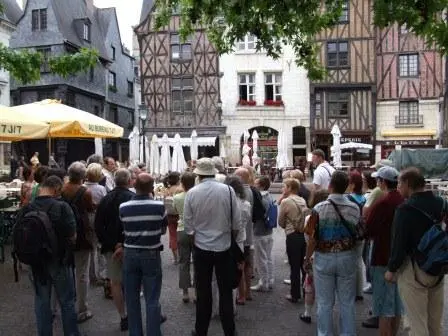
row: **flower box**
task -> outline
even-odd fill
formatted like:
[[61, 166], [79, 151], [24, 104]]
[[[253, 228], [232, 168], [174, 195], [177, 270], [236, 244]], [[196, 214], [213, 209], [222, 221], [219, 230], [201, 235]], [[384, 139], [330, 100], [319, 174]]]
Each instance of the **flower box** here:
[[271, 100], [265, 100], [264, 105], [267, 106], [274, 106], [279, 107], [284, 105], [283, 101], [279, 100], [281, 101]]
[[242, 106], [254, 106], [256, 105], [256, 101], [240, 100], [238, 104]]

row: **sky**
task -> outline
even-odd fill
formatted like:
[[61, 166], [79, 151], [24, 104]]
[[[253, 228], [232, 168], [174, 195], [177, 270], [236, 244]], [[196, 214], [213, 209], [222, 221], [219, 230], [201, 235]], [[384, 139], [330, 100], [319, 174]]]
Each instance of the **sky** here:
[[[132, 50], [132, 27], [139, 23], [141, 7], [143, 0], [94, 0], [94, 4], [99, 8], [116, 7], [117, 13], [120, 29], [121, 38], [126, 47]], [[20, 6], [22, 6], [22, 0], [17, 0]]]

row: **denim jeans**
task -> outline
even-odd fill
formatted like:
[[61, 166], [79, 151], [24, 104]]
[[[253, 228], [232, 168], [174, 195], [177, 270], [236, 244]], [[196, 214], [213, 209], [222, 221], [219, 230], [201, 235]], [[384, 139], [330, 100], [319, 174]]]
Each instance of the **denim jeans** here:
[[126, 305], [128, 314], [129, 328], [129, 336], [143, 336], [142, 317], [140, 295], [141, 286], [143, 285], [144, 296], [146, 305], [146, 334], [153, 336], [161, 336], [161, 309], [159, 300], [161, 295], [162, 273], [160, 251], [140, 249], [125, 248], [124, 254], [123, 273], [123, 278], [125, 291]]
[[33, 270], [32, 282], [35, 292], [35, 311], [37, 322], [38, 336], [53, 336], [53, 313], [51, 305], [51, 295], [53, 286], [59, 302], [63, 326], [63, 331], [65, 336], [78, 336], [79, 332], [77, 324], [77, 316], [75, 310], [75, 287], [72, 267], [57, 265], [53, 265], [48, 267], [47, 275], [39, 275]]
[[313, 271], [317, 305], [317, 327], [319, 336], [333, 336], [333, 311], [336, 295], [340, 306], [339, 335], [344, 336], [352, 336], [356, 335], [355, 320], [355, 307], [356, 285], [357, 276], [356, 275], [357, 251], [354, 249], [350, 251], [331, 253], [325, 253], [315, 252], [313, 267]]

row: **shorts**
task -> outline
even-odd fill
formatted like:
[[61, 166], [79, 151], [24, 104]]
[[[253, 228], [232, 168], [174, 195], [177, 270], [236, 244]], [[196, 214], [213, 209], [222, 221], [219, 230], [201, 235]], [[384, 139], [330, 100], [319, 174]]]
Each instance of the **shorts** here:
[[123, 262], [112, 258], [113, 254], [112, 252], [109, 252], [105, 254], [107, 262], [107, 274], [109, 279], [113, 282], [117, 282], [122, 283], [123, 275]]
[[373, 311], [373, 316], [384, 317], [394, 317], [403, 315], [403, 307], [401, 299], [399, 295], [398, 286], [396, 283], [390, 283], [385, 280], [384, 276], [388, 268], [384, 266], [372, 266]]

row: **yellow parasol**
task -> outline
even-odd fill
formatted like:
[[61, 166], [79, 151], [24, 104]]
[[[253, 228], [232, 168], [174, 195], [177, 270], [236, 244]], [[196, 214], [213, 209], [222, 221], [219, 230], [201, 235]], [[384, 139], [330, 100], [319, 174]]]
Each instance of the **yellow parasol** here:
[[42, 101], [13, 107], [12, 109], [30, 117], [50, 124], [50, 128], [48, 134], [48, 138], [117, 138], [123, 136], [123, 128], [93, 114], [63, 104], [57, 100], [46, 99]]
[[30, 118], [29, 114], [25, 114], [5, 106], [0, 106], [0, 141], [14, 141], [30, 139], [42, 139], [48, 137], [49, 128], [49, 124], [43, 121], [37, 120], [34, 118]]

